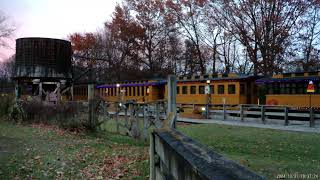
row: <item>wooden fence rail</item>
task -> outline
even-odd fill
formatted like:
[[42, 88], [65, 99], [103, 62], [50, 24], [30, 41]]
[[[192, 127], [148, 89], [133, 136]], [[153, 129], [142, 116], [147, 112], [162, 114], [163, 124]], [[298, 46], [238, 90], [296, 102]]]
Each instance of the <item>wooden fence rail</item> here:
[[[308, 121], [310, 127], [315, 127], [316, 121], [320, 121], [320, 111], [312, 108], [304, 110], [298, 109], [294, 107], [284, 106], [274, 106], [264, 105], [246, 104], [234, 105], [218, 104], [214, 105], [210, 104], [205, 108], [207, 112], [204, 112], [208, 118], [213, 119], [228, 120], [226, 119], [238, 120], [242, 122], [249, 121], [260, 121], [265, 124], [269, 121], [273, 121], [282, 122], [285, 126], [290, 125], [290, 121], [293, 122], [298, 121], [302, 122], [304, 121]], [[194, 110], [198, 107], [205, 107], [204, 105], [196, 104], [178, 104], [179, 109], [184, 109], [191, 108]]]

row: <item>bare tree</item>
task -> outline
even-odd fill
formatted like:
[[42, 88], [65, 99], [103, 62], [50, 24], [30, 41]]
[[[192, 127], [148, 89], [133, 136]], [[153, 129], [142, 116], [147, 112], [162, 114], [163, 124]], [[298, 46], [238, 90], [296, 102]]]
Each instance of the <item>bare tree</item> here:
[[8, 22], [8, 17], [6, 17], [0, 10], [0, 47], [6, 47], [8, 46], [7, 42], [9, 38], [13, 35], [13, 33], [15, 30], [14, 26]]
[[299, 29], [299, 25], [301, 25], [302, 17], [305, 12], [310, 6], [312, 4], [310, 1], [294, 0], [263, 0], [259, 1], [251, 0], [234, 0], [230, 1], [220, 0], [211, 4], [216, 14], [215, 19], [224, 29], [233, 34], [245, 47], [250, 60], [254, 66], [254, 74], [260, 73], [266, 75], [270, 75], [276, 72], [281, 72], [281, 66], [284, 62], [282, 56], [290, 44], [289, 37], [296, 33]]
[[206, 74], [206, 63], [201, 50], [202, 39], [204, 36], [204, 26], [205, 22], [204, 19], [204, 15], [208, 0], [177, 0], [173, 1], [171, 0], [167, 0], [167, 7], [171, 17], [176, 22], [179, 27], [181, 34], [188, 38], [192, 43], [195, 48], [197, 57], [196, 60], [198, 61], [197, 66], [199, 66], [199, 70], [200, 74]]
[[305, 17], [306, 20], [303, 29], [299, 35], [300, 45], [302, 45], [298, 48], [301, 50], [302, 49], [303, 56], [304, 57], [299, 60], [297, 60], [297, 65], [303, 68], [304, 71], [308, 71], [315, 70], [319, 68], [320, 62], [319, 56], [320, 52], [320, 46], [319, 48], [320, 42], [320, 11], [319, 13], [320, 8], [320, 4], [319, 2], [315, 4], [314, 5], [308, 12]]

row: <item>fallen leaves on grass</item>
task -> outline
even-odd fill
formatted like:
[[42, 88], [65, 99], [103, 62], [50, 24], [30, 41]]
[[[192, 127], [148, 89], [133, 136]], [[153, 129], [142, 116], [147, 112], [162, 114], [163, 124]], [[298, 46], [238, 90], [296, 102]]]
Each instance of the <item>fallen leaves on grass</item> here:
[[125, 177], [128, 178], [142, 176], [142, 172], [138, 170], [137, 166], [144, 161], [148, 160], [148, 152], [146, 147], [134, 147], [126, 145], [113, 145], [111, 149], [112, 151], [110, 155], [110, 152], [106, 153], [102, 164], [91, 164], [84, 168], [82, 172], [87, 179], [120, 179]]
[[34, 128], [41, 129], [42, 131], [42, 133], [46, 133], [50, 131], [54, 131], [55, 132], [59, 135], [62, 136], [67, 134], [71, 134], [75, 135], [83, 133], [85, 131], [82, 129], [78, 129], [76, 128], [68, 130], [60, 128], [59, 127], [54, 125], [38, 124], [32, 124], [31, 127]]

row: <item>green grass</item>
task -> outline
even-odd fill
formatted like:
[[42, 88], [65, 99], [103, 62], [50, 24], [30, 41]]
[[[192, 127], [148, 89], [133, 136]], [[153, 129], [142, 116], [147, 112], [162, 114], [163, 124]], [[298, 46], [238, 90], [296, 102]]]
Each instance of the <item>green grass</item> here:
[[[115, 178], [119, 176], [125, 179], [146, 179], [148, 176], [148, 143], [125, 136], [102, 132], [91, 134], [74, 134], [55, 129], [51, 127], [41, 126], [36, 127], [16, 125], [0, 121], [0, 179], [29, 179], [33, 178], [40, 179], [87, 179], [91, 178], [98, 179], [110, 177]], [[229, 158], [270, 179], [274, 179], [278, 174], [293, 174], [295, 173], [306, 174], [310, 173], [319, 175], [320, 169], [320, 134], [291, 132], [256, 128], [239, 127], [211, 124], [213, 125], [188, 125], [182, 126], [178, 125], [178, 129], [187, 135], [200, 142], [217, 152], [224, 155]], [[111, 121], [103, 125], [103, 129], [113, 132], [115, 132], [115, 123]]]
[[227, 157], [270, 179], [274, 179], [279, 174], [292, 174], [296, 173], [305, 174], [311, 173], [316, 174], [320, 177], [320, 134], [310, 133], [304, 133], [283, 131], [257, 128], [240, 127], [221, 125], [215, 125], [200, 125], [184, 126], [177, 128], [182, 132], [196, 140], [208, 146], [215, 151], [226, 156]]
[[50, 127], [42, 126], [33, 127], [27, 126], [16, 125], [0, 121], [0, 179], [30, 179], [34, 178], [39, 179], [90, 179], [88, 178], [100, 179], [121, 177], [129, 180], [132, 176], [135, 179], [146, 179], [148, 174], [148, 146], [144, 142], [132, 139], [128, 137], [100, 132], [99, 134], [74, 134]]

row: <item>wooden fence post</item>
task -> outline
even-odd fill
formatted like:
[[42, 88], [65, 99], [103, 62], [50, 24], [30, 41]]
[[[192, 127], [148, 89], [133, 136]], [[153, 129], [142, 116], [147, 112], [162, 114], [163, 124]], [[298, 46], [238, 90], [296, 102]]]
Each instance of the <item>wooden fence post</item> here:
[[227, 105], [223, 104], [223, 120], [226, 120], [226, 106]]
[[311, 106], [310, 111], [310, 127], [314, 127], [315, 125], [315, 119], [314, 114], [314, 110]]
[[209, 104], [206, 104], [206, 119], [210, 119], [210, 113]]
[[243, 106], [244, 105], [240, 104], [240, 118], [241, 122], [244, 122], [244, 113]]
[[120, 104], [116, 103], [116, 115], [115, 113], [116, 117], [116, 128], [118, 134], [119, 132], [119, 108], [120, 110], [119, 105]]
[[151, 133], [150, 136], [150, 146], [149, 150], [150, 162], [150, 174], [149, 172], [150, 176], [149, 178], [150, 180], [154, 180], [156, 179], [155, 160], [155, 141], [153, 133]]
[[168, 103], [167, 116], [169, 116], [169, 113], [172, 112], [174, 116], [174, 119], [170, 122], [169, 123], [170, 128], [176, 128], [177, 111], [176, 108], [176, 76], [174, 75], [170, 75], [169, 74], [167, 83], [168, 91]]
[[139, 132], [139, 136], [141, 137], [143, 133], [144, 132], [140, 130], [141, 126], [140, 124], [141, 124], [140, 120], [141, 121], [139, 114], [140, 116], [141, 109], [141, 105], [139, 104], [137, 104], [137, 107], [136, 120], [137, 131]]
[[128, 128], [128, 108], [130, 107], [126, 107], [125, 105], [125, 127]]
[[160, 103], [158, 102], [157, 101], [155, 109], [156, 113], [155, 111], [156, 115], [156, 121], [160, 121]]
[[284, 112], [284, 113], [285, 126], [288, 126], [289, 125], [288, 112], [289, 111], [288, 107], [285, 107]]
[[142, 113], [143, 111], [143, 125], [144, 123], [143, 128], [144, 128], [143, 131], [144, 138], [145, 142], [147, 139], [147, 119], [145, 109], [145, 105], [142, 105], [143, 109]]
[[262, 105], [261, 108], [261, 117], [263, 124], [266, 124], [265, 119], [265, 106]]

